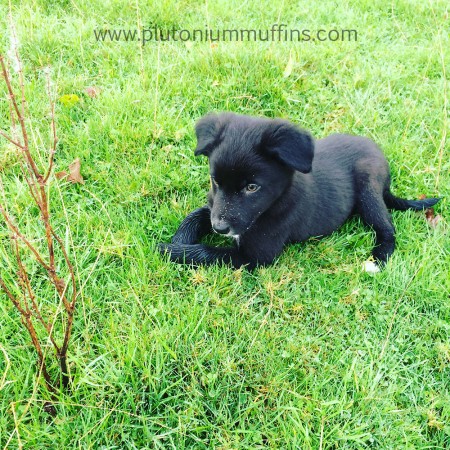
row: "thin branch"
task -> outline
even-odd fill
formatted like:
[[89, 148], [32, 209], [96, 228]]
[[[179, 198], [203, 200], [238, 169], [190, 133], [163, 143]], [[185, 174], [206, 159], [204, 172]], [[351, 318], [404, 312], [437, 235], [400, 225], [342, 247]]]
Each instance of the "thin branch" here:
[[50, 151], [47, 173], [44, 178], [44, 183], [46, 183], [51, 173], [54, 161], [54, 156], [56, 152], [56, 148], [58, 140], [56, 132], [56, 128], [54, 110], [55, 106], [51, 96], [50, 74], [48, 71], [47, 76], [47, 88], [51, 111], [51, 126], [53, 138], [53, 143], [52, 147]]
[[8, 288], [4, 281], [2, 277], [0, 275], [0, 285], [8, 297], [16, 308], [18, 309], [22, 316], [26, 315], [27, 313], [21, 306], [19, 301], [17, 299]]
[[1, 203], [0, 204], [0, 212], [4, 218], [6, 223], [15, 236], [19, 237], [30, 250], [34, 255], [36, 259], [42, 266], [44, 268], [48, 271], [50, 267], [47, 263], [46, 264], [41, 256], [35, 248], [28, 240], [18, 229], [12, 222]]
[[16, 257], [19, 267], [19, 271], [20, 279], [23, 283], [24, 291], [24, 301], [26, 305], [27, 311], [29, 311], [28, 304], [26, 300], [26, 293], [28, 293], [28, 296], [31, 302], [33, 313], [35, 316], [43, 326], [47, 332], [50, 340], [55, 349], [56, 353], [59, 354], [60, 350], [59, 346], [54, 339], [52, 333], [52, 325], [43, 318], [37, 303], [36, 301], [36, 297], [32, 288], [28, 274], [23, 264], [17, 239], [14, 239], [15, 243]]
[[[20, 166], [32, 197], [40, 212], [40, 218], [44, 226], [49, 262], [46, 262], [38, 250], [25, 235], [21, 233], [4, 205], [0, 201], [0, 213], [12, 234], [15, 250], [15, 256], [19, 270], [17, 274], [19, 284], [23, 294], [23, 305], [7, 286], [0, 276], [0, 286], [17, 309], [21, 315], [22, 321], [29, 333], [38, 356], [39, 366], [39, 374], [43, 374], [49, 393], [55, 394], [57, 389], [66, 388], [70, 381], [67, 359], [67, 352], [73, 326], [75, 306], [78, 294], [74, 268], [71, 262], [62, 240], [55, 232], [50, 221], [50, 208], [47, 183], [52, 172], [58, 139], [57, 138], [55, 118], [55, 108], [51, 93], [50, 76], [47, 77], [47, 90], [50, 101], [52, 144], [44, 177], [40, 172], [29, 149], [29, 140], [25, 122], [26, 102], [22, 66], [18, 55], [17, 48], [15, 49], [19, 70], [19, 80], [21, 96], [21, 107], [20, 109], [12, 87], [10, 76], [3, 56], [0, 55], [1, 70], [9, 93], [10, 119], [14, 128], [16, 119], [20, 122], [23, 144], [0, 129], [0, 134], [19, 149], [22, 157]], [[64, 331], [63, 344], [59, 346], [53, 336], [53, 324], [45, 320], [33, 289], [30, 277], [22, 259], [19, 238], [33, 255], [38, 263], [46, 270], [49, 280], [54, 287], [64, 308], [66, 321]], [[54, 348], [58, 359], [61, 372], [60, 383], [55, 387], [48, 372], [45, 357], [33, 321], [39, 321], [47, 332], [47, 336]], [[69, 272], [72, 291], [70, 301], [67, 295], [68, 284], [58, 275], [55, 254], [55, 241], [60, 249]], [[6, 194], [0, 179], [0, 189], [6, 204]]]
[[13, 295], [4, 282], [3, 278], [0, 275], [0, 285], [8, 297], [21, 314], [23, 322], [29, 333], [32, 340], [34, 346], [37, 352], [42, 372], [48, 388], [50, 392], [55, 392], [51, 379], [46, 369], [44, 356], [35, 330], [33, 325], [31, 321], [31, 313], [27, 312], [21, 307], [19, 302], [15, 296]]
[[47, 387], [50, 392], [54, 392], [56, 391], [50, 376], [47, 370], [45, 362], [45, 357], [43, 352], [38, 338], [35, 329], [31, 320], [31, 315], [22, 315], [22, 321], [29, 333], [31, 337], [32, 341], [37, 353], [40, 367], [40, 371], [43, 375], [46, 382]]
[[[29, 145], [29, 140], [28, 135], [25, 124], [25, 120], [19, 109], [9, 76], [9, 75], [4, 59], [4, 57], [0, 54], [0, 64], [2, 68], [2, 71], [9, 95], [11, 101], [17, 117], [19, 121], [24, 141], [23, 146], [23, 150], [27, 161], [34, 175], [39, 182], [43, 178], [39, 173], [38, 169], [30, 153], [28, 145]], [[21, 83], [23, 87], [23, 78]]]
[[23, 150], [25, 148], [19, 142], [15, 141], [7, 134], [2, 130], [0, 130], [0, 135], [2, 136], [14, 145], [19, 148]]
[[19, 250], [18, 243], [17, 244], [18, 239], [13, 236], [12, 235], [11, 240], [14, 244], [14, 248], [17, 262], [19, 269], [17, 275], [19, 285], [22, 290], [23, 301], [23, 305], [25, 310], [27, 314], [31, 314], [31, 310], [27, 301], [27, 292], [26, 279], [25, 281], [26, 273], [24, 276], [23, 270], [23, 266]]
[[21, 160], [20, 167], [23, 175], [28, 185], [31, 194], [36, 204], [39, 208], [40, 203], [39, 194], [39, 190], [37, 189], [35, 181], [31, 178], [30, 179], [30, 175], [29, 171], [25, 170], [23, 162]]
[[55, 239], [58, 243], [63, 254], [65, 260], [68, 267], [71, 279], [72, 287], [72, 301], [71, 299], [69, 310], [74, 310], [77, 297], [76, 281], [74, 269], [68, 256], [67, 252], [63, 243], [60, 237], [55, 233], [53, 229], [52, 228], [52, 232]]

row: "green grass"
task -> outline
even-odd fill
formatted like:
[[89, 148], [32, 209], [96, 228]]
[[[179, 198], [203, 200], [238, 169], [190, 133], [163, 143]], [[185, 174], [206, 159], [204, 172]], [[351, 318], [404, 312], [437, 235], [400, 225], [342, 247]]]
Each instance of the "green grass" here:
[[[82, 285], [70, 351], [73, 391], [59, 397], [54, 419], [43, 411], [49, 395], [36, 377], [35, 354], [17, 313], [4, 295], [0, 293], [0, 448], [61, 449], [142, 449], [146, 448], [297, 449], [450, 449], [450, 281], [449, 228], [450, 168], [447, 138], [449, 74], [448, 4], [444, 1], [357, 2], [209, 1], [124, 2], [120, 1], [13, 0], [13, 17], [21, 45], [33, 139], [49, 148], [48, 109], [43, 68], [50, 65], [58, 96], [77, 94], [81, 101], [71, 107], [58, 102], [56, 110], [59, 142], [55, 171], [65, 170], [77, 156], [82, 159], [83, 186], [51, 181], [52, 210], [56, 227], [67, 243]], [[413, 199], [422, 194], [445, 197], [435, 210], [443, 217], [436, 228], [430, 227], [422, 213], [393, 213], [399, 246], [385, 271], [373, 277], [362, 272], [361, 265], [369, 257], [374, 237], [355, 217], [330, 237], [290, 246], [272, 266], [251, 273], [219, 266], [197, 269], [173, 265], [155, 252], [156, 242], [169, 240], [186, 213], [204, 204], [209, 182], [206, 160], [194, 158], [194, 122], [203, 114], [215, 110], [288, 118], [322, 137], [337, 131], [371, 136], [382, 146], [390, 162], [395, 193]], [[275, 22], [312, 30], [339, 28], [358, 29], [358, 42], [271, 42], [170, 43], [95, 42], [94, 28], [136, 28], [138, 23], [166, 28], [270, 28]], [[0, 139], [0, 170], [11, 208], [22, 229], [34, 236], [41, 232], [11, 147]], [[0, 270], [11, 275], [11, 256], [5, 226], [0, 224]], [[35, 271], [32, 279], [51, 312], [57, 303], [48, 294], [42, 273]], [[9, 129], [4, 85], [0, 86], [0, 127]], [[0, 1], [0, 28], [8, 31], [8, 1]], [[0, 34], [0, 50], [10, 48], [8, 32]], [[98, 98], [91, 98], [83, 91], [91, 85], [100, 89]], [[293, 72], [285, 71], [290, 59]]]

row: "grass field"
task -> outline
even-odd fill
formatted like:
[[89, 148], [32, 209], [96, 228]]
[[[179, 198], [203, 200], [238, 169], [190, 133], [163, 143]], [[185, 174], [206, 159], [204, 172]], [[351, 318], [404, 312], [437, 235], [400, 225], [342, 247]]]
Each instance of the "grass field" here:
[[[70, 250], [81, 285], [70, 351], [73, 390], [57, 398], [55, 418], [43, 411], [50, 394], [36, 377], [36, 355], [15, 308], [0, 292], [0, 448], [53, 449], [373, 449], [450, 449], [450, 251], [449, 228], [450, 169], [448, 145], [450, 49], [448, 3], [444, 1], [357, 1], [289, 2], [280, 0], [226, 1], [12, 0], [11, 11], [20, 44], [33, 140], [42, 148], [37, 160], [44, 162], [50, 143], [48, 105], [44, 71], [49, 66], [57, 91], [56, 114], [59, 140], [54, 172], [65, 170], [75, 158], [81, 158], [84, 186], [51, 179], [50, 192], [54, 224]], [[195, 121], [209, 111], [221, 111], [289, 118], [320, 138], [336, 131], [370, 136], [380, 144], [390, 161], [394, 193], [409, 198], [444, 196], [435, 211], [442, 217], [433, 228], [422, 213], [393, 212], [399, 246], [385, 271], [372, 277], [360, 269], [373, 247], [373, 234], [355, 217], [331, 236], [288, 247], [273, 266], [250, 272], [219, 266], [195, 269], [172, 264], [155, 252], [156, 243], [169, 240], [186, 213], [204, 204], [209, 183], [206, 160], [193, 157]], [[160, 29], [268, 29], [281, 22], [291, 28], [315, 30], [357, 29], [357, 41], [255, 42], [97, 41], [93, 30], [156, 27]], [[23, 230], [35, 237], [42, 232], [11, 146], [0, 138], [0, 169], [9, 207]], [[3, 54], [10, 48], [9, 1], [0, 0], [0, 48]], [[12, 266], [8, 234], [3, 222], [0, 226], [0, 270], [6, 275]], [[52, 313], [58, 301], [49, 296], [44, 277], [37, 270], [31, 274], [42, 304]], [[0, 82], [0, 128], [10, 130], [4, 82]]]

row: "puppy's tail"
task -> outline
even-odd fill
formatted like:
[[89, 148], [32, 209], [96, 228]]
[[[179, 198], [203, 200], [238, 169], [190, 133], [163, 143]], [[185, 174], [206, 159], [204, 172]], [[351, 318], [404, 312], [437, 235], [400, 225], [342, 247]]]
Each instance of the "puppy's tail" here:
[[384, 200], [388, 208], [403, 211], [410, 209], [418, 211], [431, 207], [437, 203], [442, 199], [440, 198], [427, 198], [420, 200], [409, 200], [396, 197], [389, 191], [384, 194]]

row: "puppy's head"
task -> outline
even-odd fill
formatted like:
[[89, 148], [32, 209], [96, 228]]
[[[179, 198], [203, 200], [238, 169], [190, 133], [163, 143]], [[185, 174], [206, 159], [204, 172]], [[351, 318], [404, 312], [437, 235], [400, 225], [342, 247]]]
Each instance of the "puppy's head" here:
[[208, 114], [199, 120], [196, 126], [197, 144], [195, 155], [206, 155], [209, 159], [211, 182], [209, 197], [212, 227], [216, 232], [236, 237], [243, 235], [256, 221], [264, 213], [279, 199], [291, 183], [295, 171], [307, 173], [311, 170], [314, 147], [313, 139], [309, 134], [285, 120], [248, 117], [231, 113]]

